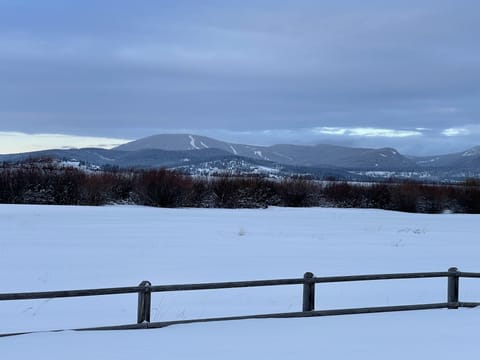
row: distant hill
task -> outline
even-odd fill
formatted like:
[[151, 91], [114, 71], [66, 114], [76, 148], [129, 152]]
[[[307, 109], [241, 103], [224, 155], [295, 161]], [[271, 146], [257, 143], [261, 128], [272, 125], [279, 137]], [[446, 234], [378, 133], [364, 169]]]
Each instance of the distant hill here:
[[420, 157], [412, 158], [416, 164], [422, 167], [431, 168], [431, 167], [438, 168], [451, 168], [472, 169], [476, 169], [480, 168], [480, 146], [477, 146], [462, 152], [450, 154], [433, 156], [425, 157]]
[[230, 156], [227, 152], [217, 149], [204, 149], [200, 151], [171, 151], [155, 149], [143, 149], [135, 151], [131, 151], [111, 150], [95, 148], [85, 148], [81, 149], [74, 149], [62, 150], [56, 149], [9, 155], [0, 155], [0, 161], [21, 161], [29, 159], [49, 157], [55, 159], [76, 160], [101, 166], [111, 166], [141, 168], [164, 167], [174, 167], [182, 165], [186, 163], [198, 163]]
[[174, 151], [197, 150], [211, 149], [213, 148], [222, 150], [231, 154], [258, 160], [272, 161], [280, 164], [313, 167], [329, 166], [346, 168], [391, 169], [398, 169], [416, 166], [415, 162], [400, 154], [394, 149], [389, 148], [377, 149], [354, 148], [330, 145], [301, 146], [288, 144], [268, 146], [257, 146], [224, 142], [207, 137], [187, 134], [161, 134], [140, 139], [119, 146], [114, 149], [125, 151], [134, 151], [150, 149], [156, 149]]
[[480, 177], [480, 146], [458, 153], [426, 157], [405, 156], [392, 148], [373, 149], [369, 148], [355, 148], [322, 144], [309, 146], [282, 144], [270, 146], [262, 146], [239, 144], [221, 141], [207, 137], [188, 134], [161, 134], [133, 141], [110, 150], [93, 148], [62, 150], [56, 149], [18, 154], [0, 155], [0, 162], [16, 162], [28, 159], [47, 157], [68, 161], [72, 160], [91, 165], [92, 169], [106, 167], [133, 168], [158, 168], [162, 167], [176, 169], [195, 175], [207, 175], [225, 172], [241, 174], [261, 174], [269, 176], [279, 176], [304, 175], [319, 179], [330, 178], [355, 181], [376, 181], [391, 178], [398, 178], [431, 181], [458, 181], [472, 177]]

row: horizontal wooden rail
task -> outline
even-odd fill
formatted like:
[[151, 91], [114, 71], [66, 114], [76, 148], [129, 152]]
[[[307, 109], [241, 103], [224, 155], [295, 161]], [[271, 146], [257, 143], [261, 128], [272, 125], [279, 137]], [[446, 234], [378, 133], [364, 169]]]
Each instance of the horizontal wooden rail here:
[[480, 278], [480, 273], [466, 272], [458, 272], [459, 276], [459, 277], [468, 278]]
[[[298, 285], [306, 282], [325, 283], [365, 281], [403, 279], [430, 278], [447, 277], [451, 275], [449, 272], [420, 272], [415, 273], [378, 274], [366, 275], [340, 276], [318, 277], [314, 277], [310, 279], [300, 278], [269, 280], [261, 280], [211, 283], [189, 284], [155, 285], [150, 287], [151, 292], [187, 291], [255, 287], [287, 285]], [[120, 294], [137, 293], [144, 291], [144, 286], [136, 286], [132, 287], [103, 288], [95, 289], [73, 290], [40, 292], [12, 293], [0, 294], [0, 301], [13, 300], [24, 300], [54, 298], [80, 297], [85, 296], [96, 296]], [[458, 272], [460, 277], [476, 277], [480, 278], [480, 273], [468, 273]]]
[[459, 302], [459, 307], [472, 308], [474, 308], [480, 306], [480, 302]]
[[173, 325], [182, 324], [198, 323], [224, 321], [237, 320], [287, 318], [293, 318], [316, 317], [342, 315], [366, 314], [371, 313], [391, 312], [436, 309], [442, 309], [447, 308], [448, 303], [431, 303], [429, 304], [405, 305], [376, 307], [358, 308], [351, 308], [313, 311], [299, 312], [277, 313], [253, 315], [233, 316], [225, 317], [205, 318], [181, 320], [124, 325], [97, 327], [74, 329], [76, 331], [112, 330], [125, 330], [142, 329], [161, 328]]
[[[232, 320], [272, 318], [309, 317], [354, 314], [447, 308], [456, 309], [463, 307], [473, 307], [480, 306], [480, 302], [459, 302], [459, 278], [480, 278], [480, 273], [458, 271], [457, 267], [451, 267], [445, 272], [427, 272], [405, 273], [359, 275], [339, 276], [315, 277], [313, 273], [308, 272], [301, 278], [208, 283], [160, 285], [152, 286], [149, 281], [141, 281], [140, 286], [76, 290], [0, 294], [0, 301], [44, 299], [123, 294], [138, 293], [137, 324], [129, 325], [99, 327], [79, 329], [74, 329], [79, 331], [90, 330], [112, 330], [157, 328], [177, 324]], [[303, 285], [303, 293], [302, 312], [296, 312], [237, 316], [158, 322], [150, 323], [151, 300], [152, 292], [163, 292], [224, 289], [272, 286], [279, 286], [282, 285]], [[325, 283], [406, 279], [436, 278], [447, 277], [447, 298], [445, 303], [422, 304], [391, 306], [358, 308], [323, 310], [315, 310], [315, 285]], [[29, 332], [10, 334], [0, 334], [0, 337], [24, 334]]]
[[38, 292], [16, 293], [12, 293], [0, 294], [0, 301], [17, 300], [48, 299], [53, 298], [83, 297], [84, 296], [96, 296], [109, 295], [122, 294], [137, 293], [143, 291], [144, 287], [135, 286], [133, 287], [103, 288], [95, 289], [74, 290], [56, 291]]
[[347, 276], [314, 277], [315, 283], [328, 283], [343, 282], [366, 281], [384, 280], [405, 279], [432, 278], [447, 277], [451, 275], [449, 272], [420, 272], [418, 273], [408, 273], [386, 274], [359, 275]]
[[185, 291], [198, 290], [206, 290], [223, 289], [236, 288], [259, 287], [268, 286], [291, 285], [297, 285], [302, 284], [306, 281], [302, 278], [294, 278], [290, 279], [266, 280], [243, 281], [231, 282], [210, 283], [192, 284], [175, 284], [169, 285], [151, 286], [151, 292]]
[[[347, 315], [394, 312], [423, 310], [444, 309], [448, 308], [448, 303], [431, 303], [427, 304], [389, 306], [358, 308], [352, 308], [298, 312], [278, 313], [251, 315], [235, 316], [178, 320], [148, 323], [148, 322], [133, 324], [95, 327], [61, 330], [34, 331], [0, 334], [0, 337], [4, 337], [37, 333], [71, 331], [107, 331], [126, 330], [155, 329], [162, 328], [174, 325], [198, 323], [218, 322], [223, 321], [243, 320], [264, 319], [299, 318]], [[480, 303], [474, 302], [460, 302], [458, 307], [469, 308], [480, 306]]]

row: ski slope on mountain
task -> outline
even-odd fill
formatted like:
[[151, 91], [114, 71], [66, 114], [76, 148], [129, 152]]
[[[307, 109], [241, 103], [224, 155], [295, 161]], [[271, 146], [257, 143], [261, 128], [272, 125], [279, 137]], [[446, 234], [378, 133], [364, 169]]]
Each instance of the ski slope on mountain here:
[[[187, 209], [163, 209], [129, 206], [80, 207], [0, 205], [0, 293], [58, 290], [138, 285], [144, 279], [156, 284], [191, 283], [300, 277], [308, 270], [319, 276], [397, 272], [444, 271], [453, 265], [464, 271], [479, 271], [480, 239], [480, 223], [477, 216], [452, 214], [424, 215], [382, 211], [314, 208], [306, 209], [273, 208], [257, 210]], [[257, 358], [290, 359], [308, 356], [342, 359], [468, 358], [474, 358], [478, 348], [475, 332], [480, 318], [480, 309], [460, 309], [302, 319], [256, 320], [184, 325], [155, 330], [112, 332], [44, 332], [16, 337], [0, 338], [0, 353], [4, 359], [56, 358], [83, 359], [87, 358], [120, 359], [160, 356], [171, 359], [234, 359]], [[136, 319], [136, 294], [64, 299], [0, 302], [0, 333], [134, 323]], [[275, 287], [152, 294], [152, 321], [175, 320], [206, 317], [294, 311], [301, 310], [302, 286]], [[316, 309], [442, 302], [446, 299], [446, 279], [418, 279], [317, 285]], [[480, 301], [480, 280], [461, 279], [460, 296], [462, 301]]]

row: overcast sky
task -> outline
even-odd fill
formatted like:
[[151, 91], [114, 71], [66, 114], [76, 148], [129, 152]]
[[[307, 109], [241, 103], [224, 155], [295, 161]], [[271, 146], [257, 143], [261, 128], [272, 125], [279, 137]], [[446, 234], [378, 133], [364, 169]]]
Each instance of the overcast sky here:
[[407, 154], [424, 154], [460, 151], [480, 143], [480, 2], [476, 0], [404, 0], [398, 1], [374, 0], [135, 0], [0, 0], [0, 153], [54, 146], [112, 145], [123, 141], [166, 132], [190, 132], [232, 141], [257, 144], [287, 143], [327, 143], [375, 147], [392, 146]]

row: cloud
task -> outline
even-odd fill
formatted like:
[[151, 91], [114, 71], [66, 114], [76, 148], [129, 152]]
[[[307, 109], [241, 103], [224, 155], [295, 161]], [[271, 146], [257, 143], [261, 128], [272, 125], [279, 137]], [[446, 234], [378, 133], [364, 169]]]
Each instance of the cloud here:
[[334, 127], [319, 127], [321, 128], [316, 128], [312, 129], [312, 132], [321, 134], [330, 135], [344, 135], [348, 133], [349, 129]]
[[18, 132], [0, 132], [0, 154], [5, 154], [25, 152], [36, 151], [48, 149], [57, 149], [76, 148], [93, 147], [104, 148], [108, 149], [127, 142], [131, 140], [110, 138], [76, 136], [60, 134], [29, 134]]
[[318, 127], [311, 130], [315, 133], [329, 135], [334, 135], [366, 137], [375, 137], [398, 138], [402, 138], [416, 136], [420, 136], [424, 134], [418, 129], [414, 130], [398, 130], [394, 129], [374, 128], [349, 128], [327, 127]]
[[[211, 0], [203, 2], [193, 0], [160, 2], [141, 0], [134, 2], [84, 0], [67, 4], [54, 0], [43, 0], [40, 5], [34, 0], [0, 1], [0, 130], [40, 133], [61, 133], [110, 138], [135, 138], [178, 129], [198, 129], [211, 136], [227, 131], [246, 142], [294, 141], [301, 142], [327, 141], [372, 145], [393, 142], [414, 148], [428, 141], [434, 146], [440, 139], [458, 142], [457, 147], [472, 144], [474, 131], [468, 126], [480, 120], [480, 46], [476, 36], [480, 31], [480, 3], [472, 1], [446, 1], [428, 0], [389, 2], [347, 0], [337, 2], [260, 0], [253, 2]], [[457, 130], [468, 129], [470, 136]]]
[[[401, 153], [412, 155], [435, 155], [451, 152], [460, 152], [477, 145], [480, 132], [480, 125], [468, 125], [468, 132], [461, 128], [452, 128], [437, 132], [428, 129], [416, 130], [398, 130], [392, 129], [327, 127], [280, 129], [269, 129], [245, 131], [234, 131], [227, 129], [184, 128], [170, 128], [166, 129], [158, 128], [147, 135], [159, 133], [180, 133], [204, 135], [225, 141], [255, 145], [270, 145], [284, 143], [307, 145], [321, 144], [322, 143], [364, 148], [394, 147]], [[111, 148], [131, 140], [114, 138], [79, 136], [56, 134], [30, 134], [19, 132], [0, 132], [0, 153], [13, 153], [56, 148], [73, 148], [90, 147]]]
[[467, 129], [463, 128], [449, 128], [442, 131], [442, 134], [449, 137], [456, 136], [463, 136], [471, 134], [469, 133], [471, 132]]

